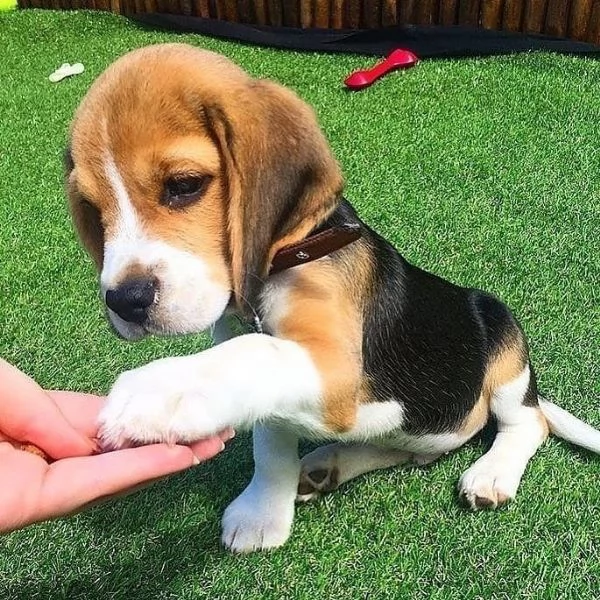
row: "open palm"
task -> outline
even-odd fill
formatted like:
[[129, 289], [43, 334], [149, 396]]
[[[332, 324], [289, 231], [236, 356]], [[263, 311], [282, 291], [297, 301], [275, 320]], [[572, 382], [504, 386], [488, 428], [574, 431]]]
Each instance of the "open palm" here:
[[[46, 392], [32, 380], [6, 362], [0, 360], [0, 532], [10, 531], [35, 522], [70, 514], [100, 500], [136, 488], [142, 484], [184, 469], [216, 455], [233, 433], [229, 429], [217, 436], [200, 441], [190, 447], [159, 444], [104, 453], [99, 453], [95, 438], [97, 433], [96, 418], [105, 398], [98, 396], [68, 392]], [[53, 460], [48, 463], [43, 457], [22, 449], [22, 444], [34, 444]]]

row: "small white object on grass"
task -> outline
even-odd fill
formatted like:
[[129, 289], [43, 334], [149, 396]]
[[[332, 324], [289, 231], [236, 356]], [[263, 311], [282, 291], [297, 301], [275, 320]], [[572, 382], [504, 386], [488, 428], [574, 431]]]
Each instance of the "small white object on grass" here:
[[82, 63], [76, 63], [72, 65], [68, 63], [64, 63], [55, 71], [49, 76], [49, 80], [54, 83], [58, 82], [67, 77], [80, 74], [84, 72], [84, 67]]

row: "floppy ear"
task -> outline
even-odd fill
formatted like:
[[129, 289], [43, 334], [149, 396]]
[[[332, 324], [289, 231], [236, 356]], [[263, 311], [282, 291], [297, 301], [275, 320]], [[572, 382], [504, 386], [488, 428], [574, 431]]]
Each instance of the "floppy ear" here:
[[221, 149], [227, 180], [229, 244], [234, 294], [239, 308], [253, 302], [268, 272], [272, 258], [279, 248], [303, 238], [332, 212], [341, 196], [343, 184], [341, 171], [318, 124], [313, 110], [289, 90], [273, 82], [251, 80], [247, 87], [233, 98], [205, 107], [208, 124]]
[[70, 147], [66, 148], [64, 155], [64, 166], [65, 182], [70, 210], [76, 232], [84, 247], [93, 260], [98, 271], [102, 269], [104, 249], [104, 230], [101, 222], [99, 210], [81, 196], [71, 176], [75, 167]]

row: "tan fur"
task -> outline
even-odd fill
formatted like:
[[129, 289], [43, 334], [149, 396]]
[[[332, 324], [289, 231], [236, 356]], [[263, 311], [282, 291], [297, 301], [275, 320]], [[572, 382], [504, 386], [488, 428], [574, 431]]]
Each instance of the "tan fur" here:
[[475, 405], [456, 432], [457, 434], [466, 438], [474, 435], [482, 429], [488, 421], [490, 410], [490, 397], [488, 393], [482, 393]]
[[541, 439], [545, 441], [550, 434], [550, 429], [549, 424], [541, 409], [538, 408], [537, 412], [536, 417], [539, 422], [541, 429]]
[[370, 250], [362, 241], [354, 243], [347, 254], [352, 257], [347, 262], [339, 256], [334, 269], [329, 257], [295, 270], [287, 300], [287, 314], [279, 323], [277, 333], [283, 337], [300, 342], [308, 349], [321, 375], [324, 385], [323, 406], [324, 424], [333, 432], [339, 433], [350, 430], [355, 422], [358, 405], [374, 401], [370, 385], [362, 366], [363, 318], [365, 303], [370, 296], [373, 283], [373, 258]]
[[490, 394], [498, 387], [507, 383], [513, 380], [521, 374], [527, 363], [526, 354], [522, 337], [518, 332], [513, 332], [505, 342], [500, 351], [488, 363], [484, 379], [484, 391]]
[[363, 241], [356, 241], [348, 251], [348, 261], [338, 255], [334, 269], [329, 257], [293, 270], [286, 305], [286, 313], [277, 326], [277, 335], [300, 342], [308, 349], [321, 375], [324, 385], [323, 405], [324, 409], [324, 424], [333, 432], [343, 432], [351, 429], [355, 422], [358, 405], [374, 401], [368, 379], [362, 368], [363, 318], [365, 304], [370, 297], [373, 284], [373, 259], [371, 251]]
[[[361, 338], [360, 343], [362, 347], [362, 335], [363, 317], [367, 308], [366, 304], [372, 296], [375, 260], [372, 254], [372, 250], [361, 240], [353, 243], [349, 252], [349, 260], [342, 259], [339, 265], [340, 271], [344, 276], [342, 286], [344, 298], [354, 307], [355, 317], [360, 323], [361, 330], [359, 334]], [[356, 405], [364, 404], [376, 401], [371, 388], [369, 379], [366, 374], [362, 371], [360, 384], [357, 394]]]
[[104, 231], [101, 221], [100, 213], [97, 208], [90, 204], [83, 198], [79, 194], [75, 186], [69, 186], [68, 191], [68, 195], [70, 202], [70, 210], [73, 220], [75, 228], [84, 247], [93, 260], [98, 271], [102, 269], [103, 259]]
[[323, 419], [325, 426], [334, 432], [343, 432], [352, 428], [355, 422], [362, 382], [362, 321], [355, 305], [339, 280], [339, 275], [325, 260], [298, 269], [287, 298], [286, 313], [277, 325], [277, 335], [300, 343], [308, 350], [323, 380]]
[[147, 278], [152, 278], [153, 274], [150, 268], [139, 263], [135, 262], [129, 265], [127, 269], [124, 269], [122, 277], [123, 281], [125, 281], [138, 278], [142, 279]]
[[[69, 196], [75, 224], [85, 245], [100, 269], [102, 262], [102, 233], [110, 237], [116, 216], [115, 201], [103, 171], [108, 152], [114, 158], [137, 212], [144, 216], [148, 232], [175, 246], [200, 255], [212, 268], [212, 278], [232, 287], [239, 304], [243, 308], [250, 282], [265, 276], [272, 256], [281, 246], [301, 239], [332, 209], [342, 186], [342, 175], [310, 108], [290, 91], [272, 82], [251, 79], [244, 71], [220, 55], [179, 44], [143, 48], [120, 59], [96, 80], [76, 113], [72, 130], [71, 146], [75, 167], [69, 178]], [[159, 202], [166, 177], [188, 173], [212, 175], [212, 182], [201, 202], [183, 211], [171, 211]], [[85, 198], [101, 213], [101, 224], [93, 224], [81, 202]], [[276, 205], [287, 201], [282, 212]]]
[[[219, 140], [228, 176], [230, 251], [234, 292], [239, 305], [242, 309], [252, 283], [247, 281], [248, 270], [257, 278], [266, 277], [273, 256], [282, 247], [302, 239], [333, 210], [342, 187], [341, 172], [318, 125], [312, 109], [287, 89], [269, 81], [254, 81], [252, 85], [235, 98], [235, 105], [230, 101], [221, 104], [218, 110], [209, 108], [207, 114], [214, 132]], [[255, 143], [243, 143], [252, 139]]]
[[460, 435], [472, 436], [484, 427], [489, 417], [491, 400], [494, 392], [498, 387], [508, 383], [518, 377], [526, 366], [527, 356], [524, 346], [524, 341], [519, 331], [512, 331], [508, 336], [498, 353], [489, 359], [485, 373], [480, 397], [457, 431]]
[[[148, 234], [173, 246], [202, 256], [211, 269], [213, 278], [229, 287], [224, 190], [227, 184], [222, 181], [220, 153], [205, 126], [197, 88], [198, 57], [185, 46], [172, 45], [169, 52], [180, 56], [179, 68], [174, 70], [159, 60], [151, 60], [156, 49], [148, 48], [136, 55], [130, 55], [111, 66], [94, 84], [77, 112], [72, 129], [71, 149], [75, 167], [69, 178], [69, 196], [76, 227], [84, 244], [100, 269], [102, 263], [101, 232], [110, 237], [117, 217], [116, 202], [104, 171], [108, 155], [113, 158], [125, 183], [132, 202]], [[213, 180], [201, 201], [184, 211], [174, 211], [160, 203], [165, 181], [169, 177], [188, 174], [211, 176]], [[248, 81], [247, 75], [220, 56], [210, 54], [202, 73], [215, 76], [206, 88], [224, 92], [222, 84], [229, 79], [239, 81]], [[102, 214], [101, 227], [91, 222], [88, 211], [81, 203], [82, 199], [89, 201]], [[143, 79], [162, 82], [160, 86], [144, 85]], [[134, 274], [136, 265], [132, 265], [123, 277]], [[138, 92], [140, 88], [145, 90], [143, 99]]]

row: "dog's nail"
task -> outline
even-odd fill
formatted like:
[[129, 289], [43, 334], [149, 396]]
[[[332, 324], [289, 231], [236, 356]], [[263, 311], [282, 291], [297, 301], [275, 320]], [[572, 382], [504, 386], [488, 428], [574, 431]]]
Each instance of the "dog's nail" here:
[[92, 454], [98, 454], [102, 453], [103, 449], [103, 445], [100, 439], [98, 438], [92, 438], [91, 442], [92, 444]]

